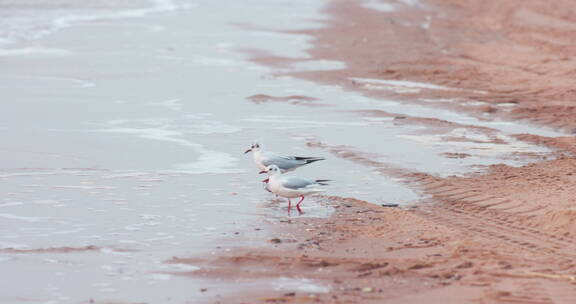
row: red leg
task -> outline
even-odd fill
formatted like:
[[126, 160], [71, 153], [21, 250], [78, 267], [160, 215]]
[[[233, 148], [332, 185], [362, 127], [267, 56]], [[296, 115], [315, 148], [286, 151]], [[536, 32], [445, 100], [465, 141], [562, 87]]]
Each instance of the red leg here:
[[297, 204], [296, 206], [298, 211], [301, 213], [302, 213], [302, 210], [300, 209], [300, 205], [303, 201], [304, 200], [304, 196], [302, 194], [301, 199]]
[[289, 203], [288, 208], [289, 212], [291, 209], [291, 203], [290, 199], [288, 199]]

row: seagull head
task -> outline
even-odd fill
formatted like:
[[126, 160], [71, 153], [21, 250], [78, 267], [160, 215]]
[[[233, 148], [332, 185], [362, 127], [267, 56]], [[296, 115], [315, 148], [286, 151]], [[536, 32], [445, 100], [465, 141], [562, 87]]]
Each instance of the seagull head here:
[[251, 152], [253, 152], [260, 151], [260, 150], [262, 146], [262, 145], [257, 142], [256, 142], [252, 144], [249, 149], [245, 151], [245, 154]]
[[268, 165], [270, 166], [266, 167], [267, 168], [259, 173], [262, 174], [266, 173], [271, 176], [276, 174], [280, 174], [281, 172], [278, 166], [274, 165]]

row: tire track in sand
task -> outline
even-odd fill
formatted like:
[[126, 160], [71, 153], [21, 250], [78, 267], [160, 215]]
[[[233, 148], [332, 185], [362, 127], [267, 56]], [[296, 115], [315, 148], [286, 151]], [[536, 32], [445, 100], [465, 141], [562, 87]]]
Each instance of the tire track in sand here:
[[[562, 274], [575, 268], [576, 256], [576, 242], [569, 238], [546, 233], [534, 228], [523, 225], [518, 215], [505, 213], [502, 211], [512, 208], [498, 208], [499, 206], [516, 203], [509, 199], [487, 195], [473, 189], [464, 189], [433, 177], [428, 176], [418, 179], [425, 193], [432, 197], [420, 203], [412, 212], [423, 217], [490, 241], [503, 242], [507, 245], [530, 253], [530, 259], [537, 261], [532, 267], [545, 268], [554, 273], [527, 272], [518, 274], [512, 273], [494, 273], [493, 275], [504, 278], [502, 282], [498, 283], [491, 287], [488, 296], [497, 303], [559, 304], [570, 304], [576, 302], [576, 277]], [[512, 259], [518, 258], [512, 255]]]
[[515, 203], [506, 198], [500, 198], [484, 194], [473, 189], [464, 189], [444, 181], [437, 181], [434, 177], [426, 178], [434, 182], [422, 183], [424, 192], [431, 195], [431, 199], [425, 201], [414, 211], [424, 216], [443, 220], [445, 224], [450, 224], [464, 229], [483, 233], [484, 239], [488, 236], [509, 242], [517, 247], [563, 257], [568, 262], [576, 261], [576, 240], [544, 232], [532, 227], [522, 225], [522, 219], [519, 215], [501, 212], [509, 208], [498, 208], [498, 206]]

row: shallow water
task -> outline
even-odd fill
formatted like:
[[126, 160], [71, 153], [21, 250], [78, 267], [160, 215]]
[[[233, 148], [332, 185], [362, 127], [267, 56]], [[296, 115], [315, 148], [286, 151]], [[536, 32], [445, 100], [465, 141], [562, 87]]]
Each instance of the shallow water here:
[[[217, 281], [171, 275], [194, 270], [194, 266], [163, 263], [175, 255], [181, 257], [222, 252], [253, 242], [257, 244], [270, 236], [260, 228], [262, 220], [274, 222], [298, 214], [287, 215], [285, 202], [265, 192], [250, 156], [242, 153], [254, 140], [261, 139], [272, 150], [328, 158], [295, 173], [313, 178], [334, 180], [326, 194], [360, 199], [375, 203], [413, 203], [420, 196], [394, 176], [387, 176], [369, 166], [359, 165], [324, 150], [306, 146], [312, 139], [334, 146], [340, 145], [367, 154], [380, 164], [441, 175], [464, 174], [493, 163], [523, 164], [550, 151], [512, 138], [513, 133], [553, 134], [549, 131], [514, 123], [484, 120], [437, 108], [371, 99], [334, 86], [320, 85], [290, 77], [274, 75], [272, 70], [248, 61], [247, 49], [262, 49], [276, 55], [305, 59], [310, 37], [267, 30], [317, 27], [323, 1], [224, 1], [154, 2], [152, 6], [123, 7], [119, 9], [63, 8], [50, 11], [40, 22], [51, 29], [49, 35], [4, 38], [11, 41], [0, 53], [3, 68], [0, 83], [7, 105], [0, 114], [0, 130], [4, 138], [0, 161], [0, 227], [0, 271], [12, 279], [0, 281], [1, 303], [76, 303], [89, 300], [129, 302], [180, 303], [223, 292], [231, 286]], [[443, 119], [461, 124], [460, 128], [432, 131], [420, 124], [399, 124], [391, 117], [368, 117], [357, 110], [381, 110], [398, 115]], [[255, 285], [290, 290], [315, 287], [305, 292], [326, 292], [326, 287], [313, 285], [305, 278], [281, 278]], [[272, 101], [257, 104], [246, 98], [258, 94], [277, 96], [305, 95], [319, 99], [310, 104]], [[332, 212], [324, 197], [306, 198], [303, 216], [326, 217]], [[307, 60], [288, 69], [342, 69], [343, 63]], [[386, 82], [386, 86], [414, 88], [430, 88], [429, 84]], [[45, 10], [31, 5], [20, 21]], [[446, 152], [471, 154], [465, 158], [446, 158]], [[490, 128], [481, 132], [466, 125]], [[199, 289], [210, 287], [208, 295]]]

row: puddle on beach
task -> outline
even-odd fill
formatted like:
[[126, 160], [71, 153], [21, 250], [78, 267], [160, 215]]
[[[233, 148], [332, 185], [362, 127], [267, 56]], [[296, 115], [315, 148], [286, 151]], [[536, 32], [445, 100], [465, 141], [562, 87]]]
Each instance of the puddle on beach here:
[[[395, 177], [383, 175], [375, 168], [344, 159], [327, 150], [308, 146], [310, 137], [332, 146], [342, 145], [369, 155], [373, 161], [386, 165], [440, 175], [464, 174], [485, 165], [500, 163], [519, 165], [550, 152], [545, 149], [512, 139], [512, 133], [551, 135], [556, 133], [511, 122], [484, 121], [448, 110], [370, 99], [334, 86], [320, 85], [284, 76], [273, 76], [273, 71], [248, 61], [244, 49], [262, 49], [276, 55], [307, 59], [305, 51], [311, 37], [266, 31], [261, 28], [294, 29], [294, 18], [300, 18], [299, 28], [317, 27], [323, 1], [300, 2], [251, 0], [178, 2], [156, 1], [152, 9], [123, 10], [120, 15], [72, 15], [65, 10], [66, 29], [36, 40], [12, 44], [0, 57], [3, 64], [0, 85], [11, 104], [1, 114], [0, 130], [4, 135], [0, 165], [0, 223], [4, 232], [0, 236], [0, 271], [12, 279], [0, 282], [1, 303], [77, 303], [81, 301], [179, 303], [224, 292], [223, 282], [170, 275], [176, 271], [193, 272], [195, 265], [172, 265], [164, 263], [167, 259], [233, 250], [239, 237], [243, 245], [258, 244], [268, 236], [261, 223], [299, 216], [328, 217], [333, 212], [323, 196], [305, 198], [303, 215], [286, 212], [286, 199], [278, 199], [264, 190], [250, 156], [242, 153], [255, 140], [262, 140], [267, 149], [303, 155], [322, 156], [328, 159], [296, 171], [296, 175], [333, 180], [326, 194], [378, 203], [414, 203], [420, 196]], [[395, 114], [450, 121], [462, 125], [430, 134], [424, 124], [397, 124]], [[273, 285], [285, 291], [325, 292], [325, 287], [301, 278], [279, 278]], [[288, 69], [339, 69], [343, 63], [304, 60]], [[431, 88], [428, 84], [369, 81], [374, 85], [408, 89]], [[320, 106], [306, 106], [306, 98], [295, 104], [281, 101], [287, 96], [309, 96]], [[278, 97], [277, 102], [254, 103], [246, 98], [260, 94]], [[364, 110], [382, 110], [392, 117], [377, 117], [360, 114]], [[470, 154], [463, 158], [445, 157], [445, 153]], [[31, 73], [28, 66], [34, 65], [37, 72]], [[479, 126], [492, 131], [478, 131]], [[208, 295], [200, 289], [210, 288]]]

